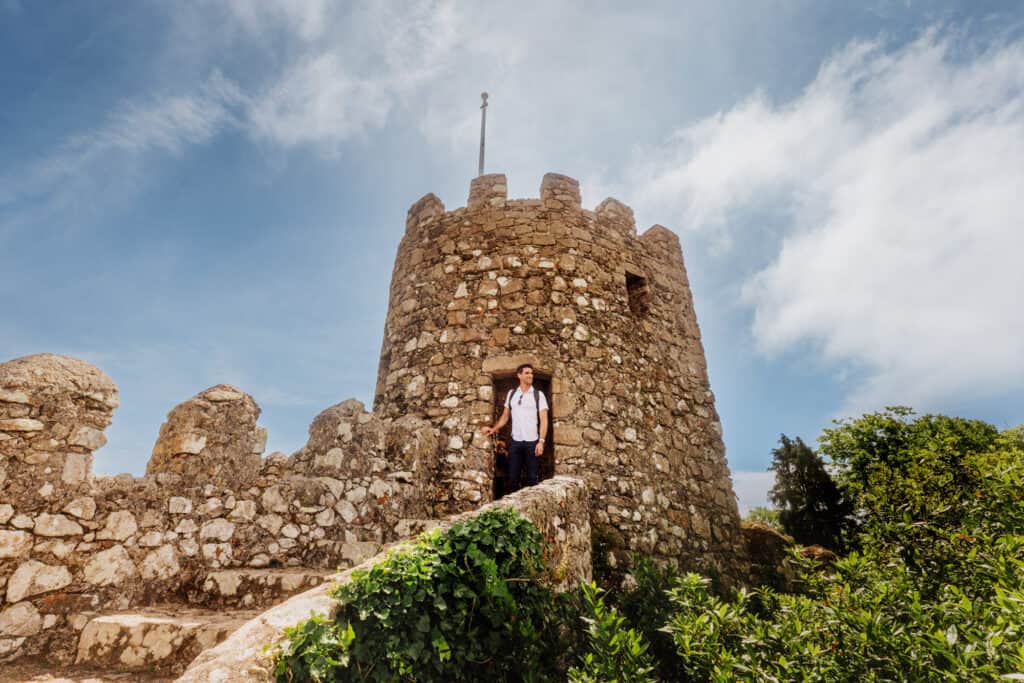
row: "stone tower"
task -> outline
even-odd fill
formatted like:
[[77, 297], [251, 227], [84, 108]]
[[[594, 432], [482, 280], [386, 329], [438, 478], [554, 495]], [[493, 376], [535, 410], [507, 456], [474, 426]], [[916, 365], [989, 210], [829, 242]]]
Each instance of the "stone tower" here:
[[506, 176], [492, 173], [472, 180], [467, 207], [450, 211], [431, 193], [411, 206], [393, 274], [373, 412], [387, 418], [410, 414], [432, 421], [441, 430], [444, 452], [437, 464], [432, 494], [438, 511], [469, 509], [492, 497], [495, 467], [491, 441], [478, 432], [482, 424], [490, 424], [518, 363], [532, 362], [552, 405], [552, 450], [546, 456], [548, 471], [584, 476], [591, 492], [591, 519], [616, 545], [670, 560], [707, 561], [732, 567], [742, 553], [738, 513], [679, 240], [675, 234], [658, 224], [637, 236], [632, 209], [611, 197], [592, 211], [582, 209], [578, 181], [558, 174], [545, 175], [538, 199], [507, 199]]

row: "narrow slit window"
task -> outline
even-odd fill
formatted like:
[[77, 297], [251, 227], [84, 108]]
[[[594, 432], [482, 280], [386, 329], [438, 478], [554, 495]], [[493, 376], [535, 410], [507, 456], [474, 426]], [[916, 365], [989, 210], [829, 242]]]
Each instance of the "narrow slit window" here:
[[644, 317], [648, 312], [650, 304], [650, 293], [646, 278], [627, 271], [625, 275], [629, 309], [635, 317]]

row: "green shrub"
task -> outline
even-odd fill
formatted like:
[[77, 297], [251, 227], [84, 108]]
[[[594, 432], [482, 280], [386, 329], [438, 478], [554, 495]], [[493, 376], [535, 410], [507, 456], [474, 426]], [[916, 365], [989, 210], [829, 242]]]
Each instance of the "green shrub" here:
[[625, 618], [620, 615], [614, 607], [606, 606], [601, 596], [601, 591], [594, 582], [584, 584], [580, 587], [586, 611], [582, 618], [587, 624], [589, 649], [581, 658], [580, 666], [570, 668], [567, 679], [573, 683], [653, 683], [653, 661], [643, 636], [628, 626]]
[[671, 636], [664, 628], [673, 614], [673, 607], [668, 598], [669, 591], [675, 586], [680, 578], [679, 571], [669, 565], [658, 565], [649, 558], [634, 555], [631, 562], [632, 568], [631, 573], [636, 583], [632, 589], [609, 593], [607, 598], [638, 631], [650, 645], [650, 652], [654, 656], [657, 676], [660, 680], [671, 681], [682, 680], [683, 673], [680, 668], [680, 660]]
[[535, 526], [509, 508], [499, 508], [453, 526], [446, 532], [429, 533], [410, 549], [395, 553], [368, 571], [355, 573], [351, 582], [338, 587], [332, 595], [340, 603], [334, 622], [314, 618], [286, 631], [288, 640], [279, 651], [275, 672], [279, 681], [435, 681], [524, 680], [539, 672], [545, 611], [553, 601], [550, 592], [539, 582], [543, 568], [543, 539]]

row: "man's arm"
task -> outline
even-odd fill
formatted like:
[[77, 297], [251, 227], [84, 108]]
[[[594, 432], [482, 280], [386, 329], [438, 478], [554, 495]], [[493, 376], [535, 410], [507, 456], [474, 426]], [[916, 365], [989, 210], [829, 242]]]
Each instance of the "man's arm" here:
[[546, 409], [541, 409], [539, 412], [539, 440], [535, 448], [535, 455], [539, 457], [543, 454], [548, 428], [548, 415], [549, 411]]
[[508, 422], [510, 415], [510, 409], [506, 406], [503, 411], [502, 415], [493, 427], [489, 426], [484, 426], [481, 430], [482, 434], [489, 435], [498, 431]]

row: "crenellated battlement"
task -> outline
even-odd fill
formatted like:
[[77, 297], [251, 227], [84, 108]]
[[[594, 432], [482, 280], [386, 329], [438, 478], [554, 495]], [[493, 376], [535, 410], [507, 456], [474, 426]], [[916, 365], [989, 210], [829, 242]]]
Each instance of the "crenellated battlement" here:
[[583, 209], [579, 181], [569, 176], [553, 173], [544, 174], [537, 198], [524, 198], [508, 199], [507, 175], [495, 173], [479, 176], [471, 180], [466, 206], [447, 211], [442, 201], [432, 193], [425, 195], [409, 208], [405, 233], [415, 236], [430, 226], [435, 224], [448, 214], [462, 216], [466, 213], [483, 210], [503, 212], [560, 211], [577, 213], [592, 231], [614, 237], [634, 238], [643, 237], [653, 230], [668, 232], [678, 246], [678, 238], [663, 226], [655, 224], [642, 234], [638, 235], [633, 211], [631, 207], [612, 197], [606, 198], [592, 210]]

